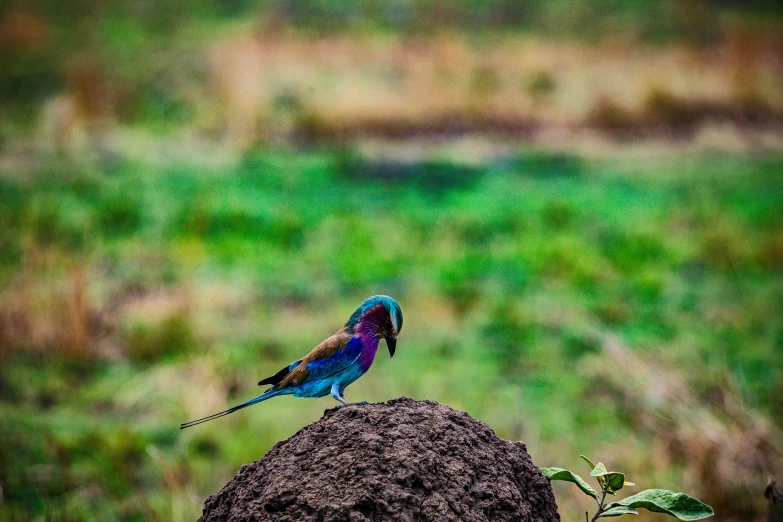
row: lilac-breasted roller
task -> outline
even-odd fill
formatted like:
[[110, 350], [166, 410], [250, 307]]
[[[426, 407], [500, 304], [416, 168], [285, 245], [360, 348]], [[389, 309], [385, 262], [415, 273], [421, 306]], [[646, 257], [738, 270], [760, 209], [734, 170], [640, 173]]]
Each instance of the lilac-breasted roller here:
[[258, 385], [272, 385], [259, 396], [216, 414], [182, 424], [181, 429], [212, 420], [279, 395], [293, 395], [301, 398], [322, 397], [328, 394], [344, 405], [349, 405], [344, 396], [345, 388], [367, 372], [374, 360], [380, 339], [384, 337], [391, 357], [395, 353], [397, 337], [402, 327], [403, 318], [400, 306], [393, 298], [381, 294], [364, 300], [340, 330], [319, 344], [306, 356], [293, 362], [273, 375], [261, 380]]

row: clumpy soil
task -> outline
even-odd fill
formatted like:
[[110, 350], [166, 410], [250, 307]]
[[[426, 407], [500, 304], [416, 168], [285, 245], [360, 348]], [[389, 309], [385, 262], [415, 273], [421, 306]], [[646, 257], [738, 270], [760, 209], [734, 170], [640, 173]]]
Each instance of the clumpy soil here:
[[510, 442], [497, 437], [490, 427], [466, 414], [435, 402], [398, 398], [386, 403], [350, 406], [326, 411], [320, 420], [305, 427], [292, 437], [274, 446], [263, 459], [242, 467], [221, 491], [207, 499], [200, 522], [233, 521], [318, 522], [401, 521], [560, 521], [550, 482], [532, 462], [523, 442]]

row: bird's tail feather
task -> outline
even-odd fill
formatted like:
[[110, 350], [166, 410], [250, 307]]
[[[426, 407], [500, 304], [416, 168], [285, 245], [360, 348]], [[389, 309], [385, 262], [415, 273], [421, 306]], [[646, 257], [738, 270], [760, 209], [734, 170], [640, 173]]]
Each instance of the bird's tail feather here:
[[191, 421], [181, 424], [180, 429], [182, 429], [213, 420], [223, 416], [228, 415], [236, 411], [263, 401], [272, 397], [278, 395], [277, 390], [271, 390], [271, 389], [258, 396], [221, 412], [199, 419]]

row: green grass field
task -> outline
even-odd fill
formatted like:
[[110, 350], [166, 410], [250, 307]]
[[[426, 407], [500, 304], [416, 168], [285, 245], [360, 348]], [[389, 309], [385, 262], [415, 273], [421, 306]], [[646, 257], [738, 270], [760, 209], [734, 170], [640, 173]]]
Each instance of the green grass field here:
[[[783, 373], [783, 158], [704, 153], [655, 157], [620, 154], [591, 158], [529, 150], [478, 167], [438, 160], [416, 163], [371, 161], [354, 152], [260, 150], [218, 167], [184, 161], [171, 164], [114, 160], [103, 165], [59, 160], [2, 172], [0, 188], [0, 520], [195, 520], [207, 495], [215, 492], [242, 464], [261, 458], [270, 447], [321, 415], [334, 401], [281, 398], [180, 433], [178, 424], [219, 410], [257, 394], [256, 381], [296, 358], [338, 328], [364, 297], [382, 292], [398, 298], [406, 318], [394, 360], [381, 351], [371, 372], [347, 390], [349, 400], [381, 401], [402, 395], [439, 401], [486, 421], [504, 438], [525, 441], [535, 463], [579, 469], [580, 452], [624, 472], [640, 486], [683, 490], [714, 506], [720, 520], [751, 520], [761, 516], [767, 474], [780, 473]], [[563, 520], [578, 520], [589, 504], [568, 487], [555, 488]]]

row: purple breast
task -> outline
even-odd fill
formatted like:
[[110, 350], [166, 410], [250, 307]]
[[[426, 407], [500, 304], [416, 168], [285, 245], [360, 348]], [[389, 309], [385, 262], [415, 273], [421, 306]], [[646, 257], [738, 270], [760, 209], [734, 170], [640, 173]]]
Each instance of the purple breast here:
[[365, 372], [369, 369], [373, 362], [376, 354], [379, 342], [377, 337], [373, 335], [369, 336], [360, 333], [359, 336], [362, 342], [363, 348], [358, 360], [362, 371]]

